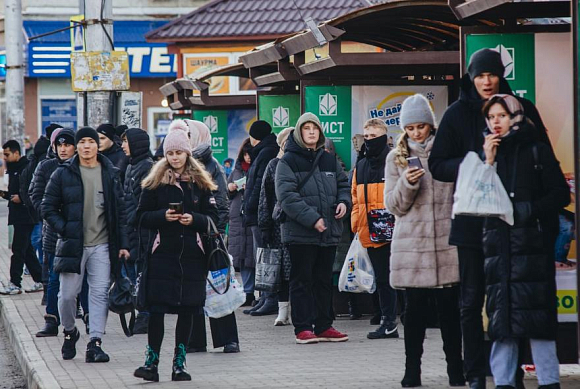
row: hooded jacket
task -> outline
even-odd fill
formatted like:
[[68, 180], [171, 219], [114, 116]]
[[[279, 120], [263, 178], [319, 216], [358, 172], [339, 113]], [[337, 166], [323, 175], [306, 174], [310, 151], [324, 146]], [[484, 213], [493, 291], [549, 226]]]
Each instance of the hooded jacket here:
[[[9, 177], [8, 189], [4, 198], [9, 201], [8, 204], [9, 211], [8, 220], [8, 225], [37, 224], [37, 219], [34, 210], [25, 204], [21, 191], [21, 186], [20, 182], [22, 173], [29, 164], [29, 160], [25, 157], [21, 157], [17, 162], [6, 163], [7, 172]], [[12, 195], [19, 195], [21, 202], [18, 204], [10, 200]]]
[[[497, 218], [484, 218], [483, 248], [485, 257], [486, 307], [489, 319], [488, 333], [491, 339], [522, 338], [555, 339], [557, 331], [557, 317], [554, 254], [555, 241], [559, 231], [558, 212], [570, 202], [569, 189], [559, 165], [549, 145], [534, 140], [534, 129], [530, 123], [502, 138], [496, 154], [496, 171], [508, 193], [513, 192], [514, 225], [510, 226]], [[537, 156], [533, 156], [535, 147]]]
[[[467, 152], [472, 151], [478, 153], [482, 150], [484, 141], [483, 133], [487, 125], [481, 111], [486, 100], [482, 100], [467, 73], [462, 79], [459, 99], [448, 107], [441, 120], [429, 159], [429, 167], [434, 179], [445, 182], [455, 182], [457, 178], [459, 167]], [[450, 244], [481, 249], [483, 218], [458, 215], [453, 219], [450, 240]], [[535, 125], [535, 135], [539, 141], [545, 143], [551, 149], [546, 129], [536, 108], [529, 100], [517, 97], [524, 109], [524, 113]], [[501, 77], [499, 93], [513, 95], [512, 90], [505, 79]]]
[[[387, 143], [385, 135], [385, 141], [384, 148], [380, 154], [375, 156], [371, 156], [367, 155], [359, 160], [356, 164], [352, 178], [351, 192], [353, 205], [351, 215], [351, 227], [353, 232], [359, 234], [359, 238], [363, 247], [368, 248], [368, 247], [377, 248], [383, 246], [388, 243], [375, 243], [370, 240], [370, 236], [367, 215], [369, 211], [377, 209], [386, 209], [383, 199], [385, 183], [385, 161], [390, 149]], [[365, 200], [365, 180], [367, 183], [367, 196], [368, 204]]]
[[[58, 273], [75, 273], [80, 274], [80, 268], [84, 244], [83, 219], [84, 194], [78, 154], [57, 168], [49, 180], [41, 205], [42, 216], [58, 234], [59, 238], [57, 242], [54, 263], [54, 271]], [[122, 188], [119, 178], [119, 172], [107, 158], [98, 153], [97, 157], [102, 169], [102, 181], [105, 209], [105, 215], [108, 233], [109, 257], [113, 270], [117, 262], [120, 249], [129, 249], [126, 227], [126, 216]]]
[[142, 261], [145, 255], [148, 231], [141, 231], [141, 239], [139, 239], [139, 221], [137, 218], [137, 208], [142, 191], [141, 182], [147, 175], [151, 169], [154, 162], [150, 156], [149, 147], [149, 136], [145, 131], [135, 128], [127, 130], [125, 133], [128, 143], [131, 156], [126, 170], [124, 183], [123, 187], [124, 191], [124, 200], [127, 216], [128, 235], [130, 248], [130, 259], [133, 261]]
[[113, 164], [113, 165], [119, 169], [120, 178], [122, 183], [124, 183], [124, 179], [127, 166], [129, 162], [129, 158], [125, 154], [122, 149], [117, 143], [113, 142], [113, 145], [108, 149], [102, 152], [101, 154], [108, 158]]
[[216, 227], [221, 234], [225, 233], [229, 218], [229, 207], [228, 192], [225, 174], [223, 168], [213, 156], [211, 148], [209, 144], [202, 144], [193, 150], [192, 156], [203, 164], [207, 172], [211, 175], [214, 182], [219, 188], [213, 193], [216, 201], [218, 216]]
[[459, 267], [456, 247], [448, 245], [451, 222], [451, 214], [453, 202], [453, 184], [434, 180], [427, 166], [427, 159], [433, 145], [432, 138], [424, 149], [409, 142], [409, 154], [419, 158], [425, 169], [425, 174], [417, 183], [412, 184], [407, 181], [406, 174], [407, 167], [403, 168], [395, 163], [396, 149], [389, 153], [386, 165], [385, 204], [390, 211], [397, 216], [391, 247], [390, 270], [390, 284], [396, 288], [430, 288], [456, 284], [459, 280]]
[[276, 157], [279, 151], [279, 147], [276, 140], [276, 135], [271, 133], [252, 149], [252, 163], [248, 173], [248, 178], [244, 195], [244, 222], [246, 226], [254, 226], [258, 224], [258, 209], [261, 186], [266, 168], [269, 162]]
[[[316, 116], [310, 113], [305, 113], [300, 117], [294, 130], [288, 138], [285, 149], [285, 154], [278, 163], [276, 170], [275, 188], [276, 196], [287, 218], [282, 225], [282, 242], [286, 244], [308, 244], [322, 246], [335, 246], [339, 243], [343, 228], [343, 221], [335, 219], [336, 206], [340, 203], [345, 203], [347, 210], [351, 207], [350, 188], [348, 182], [348, 178], [336, 157], [324, 151], [325, 139], [320, 122]], [[306, 148], [301, 135], [301, 127], [307, 122], [313, 122], [320, 128], [320, 137], [315, 150]], [[314, 162], [318, 154], [322, 154], [314, 173], [298, 192], [298, 184], [311, 170]], [[313, 227], [321, 217], [324, 221], [327, 230], [320, 233]]]
[[[20, 186], [20, 197], [24, 204], [31, 209], [34, 208], [29, 195], [29, 187], [32, 182], [35, 171], [40, 162], [41, 162], [47, 158], [47, 153], [50, 147], [50, 140], [44, 136], [41, 136], [37, 141], [33, 149], [33, 153], [29, 158], [29, 163], [21, 173], [19, 182]], [[35, 214], [35, 221], [38, 221], [38, 219]]]

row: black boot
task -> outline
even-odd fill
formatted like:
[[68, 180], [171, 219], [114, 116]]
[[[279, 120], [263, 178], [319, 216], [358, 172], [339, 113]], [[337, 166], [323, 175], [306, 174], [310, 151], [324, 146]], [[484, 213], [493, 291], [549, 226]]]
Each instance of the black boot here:
[[552, 383], [554, 384], [546, 385], [541, 385], [537, 388], [540, 389], [560, 389], [560, 384], [558, 383]]
[[461, 361], [455, 363], [448, 363], [447, 367], [447, 371], [449, 380], [449, 385], [452, 387], [460, 387], [465, 386], [466, 380], [463, 371], [463, 365]]
[[172, 381], [191, 381], [191, 375], [187, 371], [185, 367], [186, 365], [186, 349], [184, 344], [180, 343], [175, 349], [173, 362], [172, 375]]
[[485, 389], [486, 387], [486, 378], [484, 377], [480, 377], [478, 378], [474, 378], [469, 380], [469, 389]]
[[58, 323], [56, 318], [52, 315], [46, 315], [45, 318], [45, 324], [43, 328], [44, 329], [42, 329], [36, 333], [36, 337], [50, 337], [57, 336], [58, 334]]
[[149, 315], [144, 313], [139, 313], [136, 318], [134, 327], [133, 332], [133, 334], [147, 334], [148, 329]]
[[145, 381], [149, 381], [158, 382], [159, 380], [158, 368], [159, 360], [159, 355], [153, 351], [153, 349], [149, 346], [147, 346], [146, 353], [146, 359], [144, 365], [135, 370], [134, 375], [135, 377], [144, 379]]
[[278, 313], [278, 303], [276, 298], [274, 298], [268, 297], [267, 299], [266, 297], [264, 304], [258, 309], [250, 313], [251, 316], [258, 316], [273, 315]]
[[252, 308], [244, 310], [243, 311], [244, 314], [250, 314], [255, 311], [261, 308], [262, 306], [265, 302], [266, 298], [262, 296]]
[[248, 306], [252, 306], [252, 304], [255, 300], [255, 297], [253, 293], [247, 293], [246, 296], [246, 301], [240, 306], [244, 307]]
[[411, 363], [408, 360], [406, 363], [404, 379], [400, 382], [402, 387], [416, 387], [421, 386], [421, 374], [420, 363], [415, 362]]
[[76, 343], [80, 337], [80, 333], [76, 327], [73, 330], [69, 331], [64, 330], [64, 340], [63, 345], [61, 349], [61, 353], [64, 360], [69, 360], [73, 359], [76, 355]]
[[85, 362], [90, 363], [100, 363], [109, 362], [110, 359], [108, 355], [102, 350], [101, 345], [102, 343], [100, 338], [91, 338], [90, 342], [87, 345], [85, 360]]

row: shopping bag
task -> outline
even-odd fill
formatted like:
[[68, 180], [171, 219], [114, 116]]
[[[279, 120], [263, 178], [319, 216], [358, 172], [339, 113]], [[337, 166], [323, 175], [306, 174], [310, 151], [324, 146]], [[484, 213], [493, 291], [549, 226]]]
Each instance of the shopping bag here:
[[275, 292], [280, 291], [282, 267], [282, 250], [273, 248], [266, 247], [264, 248], [261, 247], [257, 249], [257, 259], [255, 271], [255, 290], [267, 292]]
[[457, 215], [462, 215], [486, 217], [497, 217], [504, 221], [510, 225], [514, 225], [513, 207], [509, 197], [494, 167], [486, 163], [483, 163], [475, 152], [468, 152], [459, 168], [459, 171], [456, 188], [454, 195], [454, 202], [452, 212], [452, 219]]
[[374, 293], [376, 286], [374, 270], [366, 249], [361, 244], [357, 234], [356, 234], [349, 249], [339, 277], [338, 288], [340, 292], [361, 293]]
[[206, 287], [206, 299], [204, 309], [205, 315], [215, 319], [227, 316], [233, 312], [245, 302], [246, 298], [243, 288], [238, 282], [235, 276], [235, 271], [232, 264], [230, 267], [208, 272]]

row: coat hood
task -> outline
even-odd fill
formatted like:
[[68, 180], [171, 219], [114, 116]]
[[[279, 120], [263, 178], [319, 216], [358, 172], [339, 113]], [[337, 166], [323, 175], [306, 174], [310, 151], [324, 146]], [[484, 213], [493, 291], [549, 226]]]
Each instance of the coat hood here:
[[320, 131], [320, 136], [315, 149], [317, 150], [324, 147], [326, 140], [324, 134], [322, 125], [318, 117], [311, 113], [307, 112], [300, 116], [296, 124], [295, 129], [293, 132], [293, 137], [297, 145], [303, 149], [307, 149], [301, 134], [301, 128], [305, 123], [310, 122], [314, 123], [319, 127]]
[[198, 146], [192, 151], [192, 156], [196, 159], [201, 162], [205, 165], [208, 161], [212, 159], [212, 155], [213, 155], [210, 144], [202, 144]]
[[44, 136], [41, 136], [37, 141], [34, 147], [34, 155], [38, 158], [43, 160], [47, 153], [50, 146], [50, 140]]
[[131, 163], [137, 162], [142, 159], [146, 158], [149, 154], [149, 150], [150, 144], [149, 135], [144, 131], [140, 129], [136, 128], [131, 128], [124, 133], [127, 139], [129, 146], [131, 157]]

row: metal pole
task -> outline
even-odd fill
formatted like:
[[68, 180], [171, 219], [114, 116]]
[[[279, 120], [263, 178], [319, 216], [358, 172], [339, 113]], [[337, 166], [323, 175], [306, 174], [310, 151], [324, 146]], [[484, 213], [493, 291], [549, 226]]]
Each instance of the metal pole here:
[[6, 128], [4, 141], [12, 139], [16, 140], [23, 146], [25, 124], [24, 119], [24, 93], [23, 62], [23, 36], [22, 23], [21, 0], [5, 0], [5, 15], [4, 19], [5, 33], [6, 57], [6, 84], [5, 88], [6, 104]]
[[[84, 2], [85, 10], [85, 21], [87, 22], [86, 35], [86, 49], [88, 52], [92, 51], [109, 52], [113, 50], [112, 0], [92, 0]], [[95, 128], [103, 123], [113, 123], [113, 105], [114, 93], [110, 92], [86, 92], [86, 101], [87, 110], [86, 114], [87, 120], [87, 125]]]

